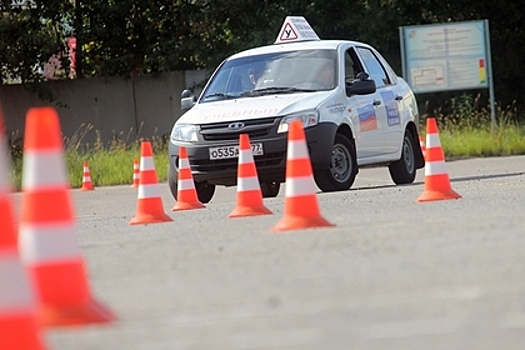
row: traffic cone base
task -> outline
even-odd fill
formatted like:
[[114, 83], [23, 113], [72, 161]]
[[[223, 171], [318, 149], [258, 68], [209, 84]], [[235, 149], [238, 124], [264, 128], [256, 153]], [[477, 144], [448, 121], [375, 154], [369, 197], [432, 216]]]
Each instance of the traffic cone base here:
[[451, 189], [446, 189], [448, 190], [426, 190], [418, 197], [417, 202], [434, 201], [441, 200], [458, 199], [463, 197]]
[[272, 231], [296, 230], [309, 228], [335, 226], [329, 222], [320, 215], [316, 196], [295, 196], [287, 199], [285, 211], [283, 218], [272, 228]]
[[308, 217], [298, 216], [296, 217], [288, 216], [281, 219], [271, 230], [275, 232], [306, 229], [318, 227], [331, 227], [335, 225], [329, 222], [325, 219], [321, 217]]
[[114, 321], [116, 318], [108, 309], [94, 299], [90, 298], [81, 304], [63, 305], [58, 306], [48, 305], [42, 305], [38, 311], [38, 318], [41, 324], [48, 327], [59, 326], [73, 326], [94, 323], [106, 323]]
[[173, 221], [173, 219], [166, 214], [164, 213], [156, 213], [152, 214], [148, 213], [138, 213], [130, 220], [129, 224], [132, 225], [140, 224], [157, 223], [165, 222], [169, 221]]
[[142, 198], [138, 200], [137, 207], [137, 212], [134, 217], [130, 220], [129, 224], [132, 225], [137, 224], [158, 223], [162, 222], [173, 221], [173, 219], [167, 215], [164, 211], [163, 205], [162, 201], [160, 197], [151, 197], [149, 198]]
[[42, 342], [38, 334], [37, 325], [35, 319], [35, 315], [10, 315], [7, 317], [0, 317], [0, 345], [1, 349], [34, 350], [43, 349]]
[[80, 189], [80, 191], [89, 191], [94, 190], [94, 188], [92, 184], [90, 183], [88, 184], [84, 183]]
[[242, 205], [240, 204], [236, 206], [236, 208], [227, 216], [230, 218], [250, 216], [267, 215], [273, 214], [268, 208], [263, 205], [258, 205], [254, 206], [250, 205]]
[[233, 210], [228, 216], [228, 218], [233, 218], [250, 216], [269, 215], [274, 214], [262, 203], [262, 195], [259, 188], [254, 190], [248, 190], [238, 191], [237, 196], [237, 205]]
[[204, 204], [197, 200], [198, 201], [186, 202], [177, 202], [173, 207], [171, 210], [172, 211], [193, 210], [191, 209], [201, 209], [206, 207]]

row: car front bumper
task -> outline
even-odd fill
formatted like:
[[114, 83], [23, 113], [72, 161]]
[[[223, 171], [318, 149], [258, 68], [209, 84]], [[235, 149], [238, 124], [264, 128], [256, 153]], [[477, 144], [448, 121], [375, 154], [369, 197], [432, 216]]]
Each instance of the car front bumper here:
[[[214, 160], [210, 160], [209, 149], [215, 147], [238, 145], [238, 135], [235, 140], [221, 141], [205, 141], [194, 143], [171, 141], [169, 147], [170, 173], [178, 170], [179, 154], [180, 145], [186, 148], [193, 176], [196, 182], [207, 182], [217, 185], [234, 186], [237, 181], [237, 158], [233, 158]], [[285, 182], [285, 175], [287, 144], [287, 133], [277, 134], [276, 128], [263, 137], [254, 136], [249, 138], [251, 143], [263, 143], [264, 155], [254, 156], [260, 182], [270, 181]], [[321, 123], [315, 126], [304, 129], [313, 169], [324, 169], [329, 166], [330, 156], [337, 125], [330, 123]]]

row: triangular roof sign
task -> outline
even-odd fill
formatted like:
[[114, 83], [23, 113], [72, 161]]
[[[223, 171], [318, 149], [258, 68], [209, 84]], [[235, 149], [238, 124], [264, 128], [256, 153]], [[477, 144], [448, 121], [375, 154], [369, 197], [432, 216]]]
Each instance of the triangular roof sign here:
[[321, 40], [303, 16], [287, 16], [282, 26], [278, 36], [274, 44], [281, 43], [296, 42], [300, 41], [317, 40]]

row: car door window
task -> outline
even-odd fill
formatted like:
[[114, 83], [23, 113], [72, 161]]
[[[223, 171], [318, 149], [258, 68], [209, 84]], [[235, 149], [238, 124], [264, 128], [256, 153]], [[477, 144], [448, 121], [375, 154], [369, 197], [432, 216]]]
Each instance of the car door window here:
[[350, 84], [354, 81], [356, 74], [354, 66], [354, 61], [350, 54], [350, 53], [348, 49], [345, 53], [345, 81], [346, 84]]
[[345, 59], [345, 83], [350, 84], [354, 81], [359, 73], [364, 71], [359, 59], [358, 58], [354, 48], [349, 48], [345, 53], [344, 57]]
[[374, 80], [377, 88], [380, 88], [390, 84], [388, 76], [383, 67], [379, 61], [375, 56], [372, 51], [366, 48], [360, 47], [358, 51], [362, 59], [367, 71], [370, 76], [370, 78]]

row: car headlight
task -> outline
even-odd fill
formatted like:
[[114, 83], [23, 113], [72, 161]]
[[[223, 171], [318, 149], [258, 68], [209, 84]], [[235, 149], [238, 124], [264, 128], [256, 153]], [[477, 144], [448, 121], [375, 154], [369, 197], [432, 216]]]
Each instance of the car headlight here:
[[313, 110], [311, 111], [307, 111], [299, 113], [293, 114], [283, 117], [278, 127], [277, 132], [280, 133], [286, 133], [289, 129], [289, 123], [295, 120], [301, 120], [304, 128], [310, 127], [318, 124], [318, 111]]
[[186, 141], [195, 142], [198, 140], [197, 137], [197, 130], [196, 125], [190, 124], [186, 124], [180, 123], [182, 124], [175, 124], [175, 125], [172, 130], [171, 134], [171, 138], [172, 140], [181, 141]]

